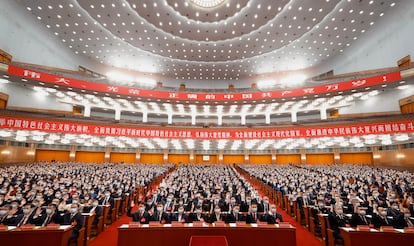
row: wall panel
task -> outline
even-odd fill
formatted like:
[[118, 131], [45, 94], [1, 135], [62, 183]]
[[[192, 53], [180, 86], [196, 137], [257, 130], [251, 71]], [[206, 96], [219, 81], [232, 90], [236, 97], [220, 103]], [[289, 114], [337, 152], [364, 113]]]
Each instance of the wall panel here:
[[169, 163], [180, 164], [186, 164], [190, 163], [189, 155], [187, 154], [169, 154], [168, 157], [168, 161]]
[[373, 157], [372, 153], [341, 153], [340, 155], [340, 159], [339, 163], [344, 164], [367, 164], [372, 165], [373, 163]]
[[136, 163], [136, 153], [124, 153], [112, 152], [114, 153], [110, 153], [110, 162], [115, 163], [124, 163], [129, 164]]
[[8, 163], [29, 162], [33, 162], [35, 159], [35, 155], [30, 155], [29, 152], [33, 153], [31, 149], [29, 148], [22, 147], [8, 146], [0, 146], [0, 163]]
[[195, 162], [193, 163], [198, 164], [217, 164], [218, 162], [217, 155], [209, 155], [209, 161], [204, 161], [203, 158], [204, 155], [196, 155], [195, 158]]
[[81, 151], [77, 151], [76, 153], [75, 160], [76, 162], [91, 163], [104, 163], [105, 161], [105, 153], [103, 152], [97, 152]]
[[249, 163], [252, 164], [271, 164], [272, 162], [272, 156], [270, 155], [250, 155], [249, 158]]
[[46, 161], [50, 162], [54, 160], [57, 161], [66, 162], [70, 161], [70, 156], [69, 158], [70, 151], [58, 150], [37, 150], [36, 153], [36, 161]]
[[315, 165], [322, 165], [333, 164], [335, 163], [333, 154], [307, 154], [306, 157], [306, 164]]
[[243, 164], [245, 163], [244, 156], [245, 155], [223, 155], [223, 162], [221, 163], [226, 164]]
[[301, 164], [301, 155], [299, 154], [288, 154], [286, 155], [277, 155], [276, 158], [276, 164]]
[[146, 164], [164, 164], [164, 154], [157, 154], [141, 153], [140, 160], [141, 163]]

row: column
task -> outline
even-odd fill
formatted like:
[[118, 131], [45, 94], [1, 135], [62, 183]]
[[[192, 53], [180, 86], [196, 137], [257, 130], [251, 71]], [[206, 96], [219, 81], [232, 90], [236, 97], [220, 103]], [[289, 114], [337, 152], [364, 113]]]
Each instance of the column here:
[[91, 106], [89, 105], [84, 105], [84, 117], [90, 117], [91, 111]]
[[292, 111], [291, 114], [291, 120], [293, 123], [297, 122], [297, 112], [296, 111]]
[[172, 113], [168, 113], [168, 124], [172, 124]]
[[191, 116], [191, 125], [195, 125], [196, 123], [196, 116], [197, 115], [193, 114]]
[[321, 120], [326, 120], [327, 118], [327, 113], [326, 108], [321, 108], [320, 110], [320, 114]]
[[106, 162], [110, 162], [110, 155], [111, 149], [110, 147], [106, 147], [105, 149], [104, 160]]
[[265, 116], [265, 124], [270, 124], [270, 113], [266, 113]]
[[218, 115], [218, 119], [217, 123], [220, 127], [222, 124], [222, 115]]
[[143, 113], [142, 118], [143, 123], [146, 123], [148, 120], [148, 114], [147, 110], [145, 110], [141, 113]]
[[301, 157], [301, 164], [306, 164], [306, 150], [305, 149], [301, 149], [300, 151]]
[[141, 153], [141, 151], [138, 147], [136, 150], [136, 154], [135, 161], [136, 163], [140, 163]]
[[244, 115], [241, 115], [241, 125], [245, 125], [246, 123], [246, 115], [242, 114]]
[[115, 111], [115, 120], [120, 120], [121, 116], [121, 110], [118, 108], [116, 108]]
[[70, 147], [70, 151], [69, 156], [70, 161], [75, 161], [76, 159], [76, 146], [71, 145], [73, 146]]

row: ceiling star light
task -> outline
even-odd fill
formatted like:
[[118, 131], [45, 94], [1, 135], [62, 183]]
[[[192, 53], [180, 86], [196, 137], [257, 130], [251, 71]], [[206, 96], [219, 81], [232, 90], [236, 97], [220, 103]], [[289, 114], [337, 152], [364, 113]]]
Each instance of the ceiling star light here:
[[192, 3], [200, 7], [207, 8], [212, 8], [216, 7], [226, 1], [227, 0], [191, 0]]

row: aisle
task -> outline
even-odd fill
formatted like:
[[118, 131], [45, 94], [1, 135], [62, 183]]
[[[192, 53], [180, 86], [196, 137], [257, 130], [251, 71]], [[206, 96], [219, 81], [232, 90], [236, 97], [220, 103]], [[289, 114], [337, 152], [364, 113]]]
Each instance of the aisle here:
[[88, 244], [88, 246], [115, 246], [117, 245], [118, 235], [118, 227], [131, 221], [131, 218], [125, 215], [123, 215], [116, 221], [112, 224], [106, 227], [104, 231], [104, 232], [101, 233]]

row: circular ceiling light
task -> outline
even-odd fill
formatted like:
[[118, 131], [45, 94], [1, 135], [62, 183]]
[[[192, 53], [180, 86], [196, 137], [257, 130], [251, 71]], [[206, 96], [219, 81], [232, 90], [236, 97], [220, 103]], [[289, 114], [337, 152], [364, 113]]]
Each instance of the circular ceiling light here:
[[216, 7], [226, 1], [227, 0], [190, 0], [192, 3], [200, 7], [207, 8], [212, 8]]

